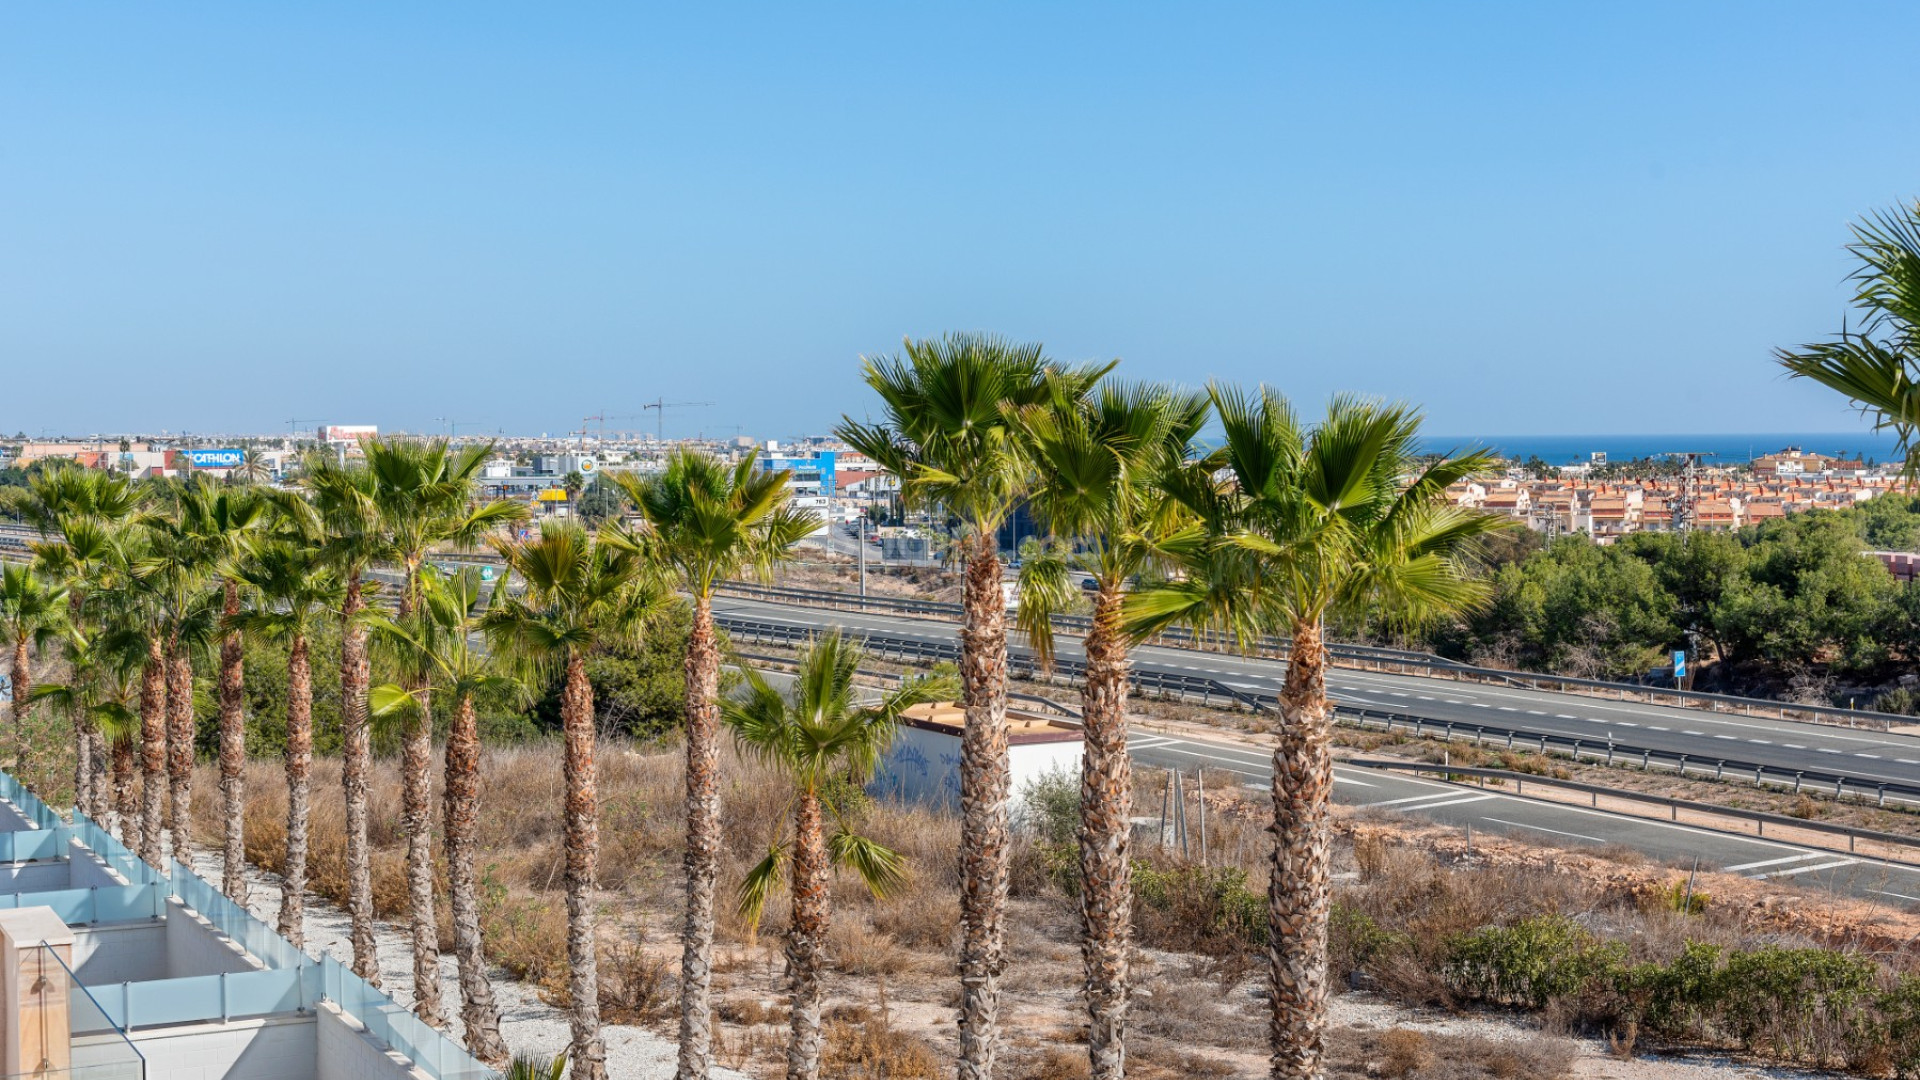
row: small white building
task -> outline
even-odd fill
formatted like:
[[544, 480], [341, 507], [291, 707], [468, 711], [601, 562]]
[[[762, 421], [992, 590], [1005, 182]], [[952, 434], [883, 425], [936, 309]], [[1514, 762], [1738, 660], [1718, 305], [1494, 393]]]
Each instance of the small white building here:
[[[964, 725], [964, 710], [955, 702], [943, 702], [913, 706], [902, 716], [899, 733], [868, 786], [871, 794], [957, 810], [960, 800], [961, 735]], [[1039, 778], [1063, 769], [1078, 777], [1084, 737], [1079, 726], [1039, 714], [1009, 709], [1007, 716], [1011, 789], [1016, 795]]]

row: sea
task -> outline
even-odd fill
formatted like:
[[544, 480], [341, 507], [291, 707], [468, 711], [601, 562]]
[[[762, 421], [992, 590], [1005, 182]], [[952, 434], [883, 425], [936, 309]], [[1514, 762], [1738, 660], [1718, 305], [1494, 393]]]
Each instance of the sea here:
[[1422, 450], [1433, 454], [1472, 448], [1486, 449], [1505, 457], [1523, 461], [1536, 456], [1554, 466], [1589, 461], [1594, 453], [1606, 453], [1608, 461], [1619, 462], [1679, 452], [1698, 452], [1710, 463], [1741, 464], [1763, 455], [1791, 448], [1850, 459], [1883, 462], [1897, 458], [1895, 438], [1889, 433], [1855, 432], [1837, 433], [1640, 434], [1437, 436], [1422, 437]]

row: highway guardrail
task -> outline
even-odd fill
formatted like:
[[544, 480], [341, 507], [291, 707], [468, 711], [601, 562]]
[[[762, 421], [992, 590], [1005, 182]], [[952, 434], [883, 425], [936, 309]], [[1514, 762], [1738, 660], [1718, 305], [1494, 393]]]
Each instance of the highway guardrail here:
[[1866, 840], [1891, 846], [1920, 849], [1920, 836], [1911, 836], [1681, 799], [1649, 793], [1492, 768], [1456, 766], [1440, 763], [1351, 758], [1343, 761], [1345, 765], [1385, 770], [1467, 776], [1514, 782], [1516, 794], [1523, 794], [1527, 782], [1586, 794], [1667, 807], [1676, 821], [1678, 812], [1684, 811], [1755, 822], [1758, 836], [1765, 836], [1764, 827], [1769, 824], [1848, 838], [1848, 852], [1854, 852], [1856, 841]]
[[[1903, 718], [1885, 713], [1593, 679], [1475, 666], [1424, 653], [1376, 646], [1329, 643], [1328, 652], [1338, 666], [1599, 697], [1657, 705], [1703, 708], [1708, 711], [1815, 721], [1832, 725], [1888, 731]], [[750, 597], [800, 605], [938, 617], [957, 621], [963, 612], [959, 604], [891, 597], [861, 597], [849, 593], [730, 582], [721, 585], [723, 591]], [[1228, 635], [1175, 628], [1160, 635], [1154, 643], [1177, 647], [1239, 653], [1263, 658], [1286, 659], [1288, 643], [1268, 637], [1246, 649]], [[1061, 629], [1084, 633], [1090, 622], [1083, 616], [1055, 616], [1055, 625]]]

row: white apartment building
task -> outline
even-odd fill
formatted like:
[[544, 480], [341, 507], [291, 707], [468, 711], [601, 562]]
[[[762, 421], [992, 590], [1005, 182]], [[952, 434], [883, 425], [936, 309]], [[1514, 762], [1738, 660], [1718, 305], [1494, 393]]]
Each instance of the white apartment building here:
[[143, 862], [77, 809], [69, 824], [6, 773], [0, 773], [0, 904], [0, 1075], [51, 1080], [484, 1080], [494, 1075], [457, 1045], [332, 959], [307, 956], [177, 861], [164, 874]]

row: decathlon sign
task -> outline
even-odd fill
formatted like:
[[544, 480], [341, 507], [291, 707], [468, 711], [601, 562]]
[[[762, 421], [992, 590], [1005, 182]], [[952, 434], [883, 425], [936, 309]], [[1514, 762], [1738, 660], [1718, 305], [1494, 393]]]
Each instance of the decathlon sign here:
[[236, 448], [228, 449], [198, 449], [183, 451], [194, 468], [209, 469], [236, 468], [240, 466], [244, 459], [244, 451]]

